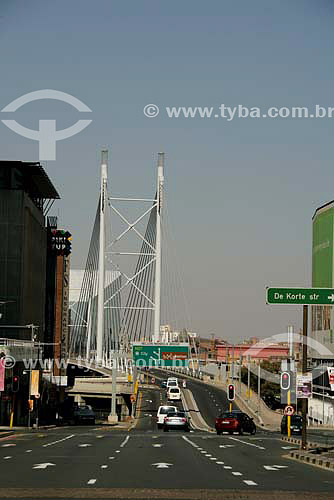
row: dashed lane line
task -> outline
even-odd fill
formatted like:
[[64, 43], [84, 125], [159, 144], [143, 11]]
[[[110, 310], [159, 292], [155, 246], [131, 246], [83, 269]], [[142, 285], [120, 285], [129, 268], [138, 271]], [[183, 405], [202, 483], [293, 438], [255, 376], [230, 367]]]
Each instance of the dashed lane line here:
[[76, 434], [71, 434], [73, 435], [70, 435], [64, 438], [47, 444], [43, 445], [43, 447], [48, 447], [64, 441], [74, 437], [75, 435]]
[[239, 472], [232, 472], [232, 475], [237, 476], [242, 476], [243, 474]]
[[11, 456], [6, 456], [2, 458], [4, 458], [4, 460], [12, 459], [11, 458], [13, 457]]
[[256, 486], [259, 485], [255, 482], [251, 480], [243, 480], [243, 482], [249, 486]]
[[88, 485], [95, 484], [97, 480], [95, 479], [90, 479], [87, 483]]

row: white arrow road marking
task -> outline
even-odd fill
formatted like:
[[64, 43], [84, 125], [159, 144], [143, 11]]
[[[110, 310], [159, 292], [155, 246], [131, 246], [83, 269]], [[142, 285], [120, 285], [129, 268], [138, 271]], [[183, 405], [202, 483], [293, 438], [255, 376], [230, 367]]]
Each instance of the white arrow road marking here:
[[331, 295], [327, 297], [329, 298], [327, 299], [331, 300], [332, 304], [334, 301], [334, 294]]
[[253, 482], [255, 481], [249, 480], [243, 480], [244, 483], [250, 486], [257, 486], [257, 483]]
[[86, 447], [91, 447], [92, 445], [93, 444], [83, 443], [84, 444], [80, 444], [77, 446], [85, 448]]
[[261, 446], [255, 445], [257, 444], [250, 443], [246, 441], [242, 441], [242, 440], [236, 438], [230, 437], [229, 439], [240, 442], [241, 443], [251, 446], [255, 447], [262, 450], [265, 450], [265, 448]]
[[124, 441], [120, 444], [120, 448], [122, 448], [126, 445], [130, 438], [130, 436], [127, 436]]
[[57, 464], [51, 463], [42, 463], [38, 464], [34, 464], [33, 469], [45, 469], [49, 466], [54, 466]]
[[162, 447], [163, 445], [164, 444], [160, 444], [156, 443], [158, 444], [154, 444], [151, 446], [158, 448]]
[[262, 466], [267, 470], [274, 471], [278, 471], [279, 469], [275, 467], [271, 466]]
[[89, 484], [95, 484], [96, 483], [96, 479], [91, 479], [86, 483]]
[[2, 447], [12, 447], [16, 446], [16, 444], [10, 443], [6, 444], [3, 444]]
[[170, 468], [168, 467], [174, 464], [166, 463], [155, 463], [150, 465], [156, 466], [156, 468]]
[[11, 456], [8, 456], [4, 457], [5, 460], [10, 459], [13, 457]]
[[72, 435], [70, 435], [64, 438], [47, 444], [43, 445], [43, 447], [46, 447], [51, 446], [58, 443], [62, 442], [75, 436], [74, 434]]

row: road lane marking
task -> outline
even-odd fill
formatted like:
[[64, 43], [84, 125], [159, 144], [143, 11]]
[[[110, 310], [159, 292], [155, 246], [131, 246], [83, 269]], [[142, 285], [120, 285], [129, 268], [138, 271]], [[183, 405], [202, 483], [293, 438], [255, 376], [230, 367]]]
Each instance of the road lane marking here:
[[110, 460], [115, 459], [115, 458], [116, 457], [113, 456], [109, 457]]
[[199, 448], [197, 444], [192, 441], [185, 436], [182, 436], [183, 441], [184, 440], [191, 445], [199, 450], [202, 450], [202, 448]]
[[242, 473], [238, 472], [232, 472], [232, 475], [237, 476], [242, 476]]
[[156, 443], [158, 444], [152, 444], [153, 447], [159, 448], [163, 446], [163, 444]]
[[212, 457], [212, 455], [210, 454], [205, 454], [206, 457]]
[[1, 447], [11, 447], [16, 446], [16, 444], [10, 443], [6, 444], [1, 445]]
[[211, 457], [210, 460], [215, 460], [216, 462], [217, 458], [215, 457]]
[[105, 469], [108, 468], [108, 465], [103, 465], [102, 464], [101, 469]]
[[127, 436], [124, 441], [120, 444], [120, 448], [122, 448], [126, 445], [130, 438], [130, 436]]
[[83, 444], [79, 444], [78, 447], [83, 447], [83, 448], [87, 447], [91, 447], [92, 445], [93, 444], [84, 443]]
[[58, 443], [62, 442], [71, 438], [75, 436], [75, 434], [71, 434], [73, 435], [70, 435], [64, 438], [47, 444], [43, 445], [43, 447], [48, 447]]
[[228, 469], [229, 470], [233, 468], [230, 466], [224, 466], [224, 469]]
[[25, 451], [27, 452], [25, 453], [29, 453], [33, 451], [30, 449]]
[[119, 453], [120, 453], [120, 450], [117, 450], [114, 452]]
[[249, 480], [243, 480], [244, 483], [250, 486], [257, 486], [257, 483], [253, 482], [255, 481]]
[[33, 469], [43, 469], [41, 470], [47, 469], [48, 466], [54, 466], [57, 464], [51, 463], [42, 463], [38, 464], [34, 464]]
[[10, 459], [13, 457], [11, 456], [8, 456], [4, 457], [4, 460]]
[[240, 442], [241, 443], [245, 444], [249, 446], [255, 447], [262, 450], [265, 450], [265, 448], [261, 446], [257, 445], [253, 443], [250, 443], [246, 441], [243, 441], [237, 438], [230, 437], [229, 439]]
[[174, 464], [166, 463], [155, 463], [150, 465], [155, 466], [156, 466], [157, 470], [159, 468], [168, 468], [172, 465]]
[[86, 483], [89, 484], [95, 484], [97, 480], [95, 479], [91, 479]]

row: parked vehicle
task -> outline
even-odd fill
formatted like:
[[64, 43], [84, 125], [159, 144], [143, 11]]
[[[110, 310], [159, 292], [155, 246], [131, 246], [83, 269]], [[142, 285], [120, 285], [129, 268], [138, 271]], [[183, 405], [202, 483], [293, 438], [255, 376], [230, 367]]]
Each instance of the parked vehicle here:
[[[292, 415], [290, 418], [290, 429], [292, 434], [301, 434], [302, 432], [302, 417], [299, 415]], [[283, 434], [287, 434], [288, 432], [288, 422], [287, 417], [285, 414], [282, 418], [281, 425], [281, 433]]]
[[164, 423], [164, 420], [168, 413], [177, 411], [177, 409], [175, 406], [171, 406], [165, 405], [166, 406], [161, 406], [158, 408], [157, 415], [157, 426], [158, 428], [162, 428]]
[[87, 405], [83, 406], [80, 406], [74, 409], [73, 419], [75, 424], [88, 424], [95, 425], [95, 414], [91, 406]]
[[215, 425], [216, 431], [218, 435], [222, 434], [223, 432], [227, 432], [232, 435], [235, 431], [241, 435], [245, 432], [252, 434], [256, 434], [256, 427], [253, 419], [246, 414], [242, 412], [238, 411], [233, 411], [231, 412], [226, 412], [222, 414], [216, 418]]
[[179, 387], [170, 387], [167, 392], [167, 399], [170, 401], [181, 401], [181, 392]]
[[189, 432], [190, 430], [190, 417], [187, 417], [187, 416], [185, 412], [177, 411], [174, 412], [169, 412], [165, 418], [164, 421], [163, 428], [164, 432], [168, 432], [171, 429], [180, 429], [184, 431]]

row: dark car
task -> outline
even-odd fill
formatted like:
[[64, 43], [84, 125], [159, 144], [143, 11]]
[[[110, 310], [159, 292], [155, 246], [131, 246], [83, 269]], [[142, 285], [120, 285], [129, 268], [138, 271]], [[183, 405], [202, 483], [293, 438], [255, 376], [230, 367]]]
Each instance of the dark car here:
[[238, 411], [233, 411], [231, 412], [226, 412], [222, 414], [216, 418], [215, 425], [216, 431], [218, 435], [222, 434], [223, 432], [227, 432], [232, 435], [235, 431], [241, 435], [243, 432], [247, 432], [251, 434], [256, 434], [256, 427], [253, 419], [246, 414], [242, 412]]
[[95, 414], [91, 407], [92, 406], [86, 405], [74, 409], [73, 419], [75, 424], [88, 424], [95, 425]]
[[169, 412], [165, 418], [164, 417], [164, 421], [163, 428], [164, 432], [168, 432], [171, 429], [180, 429], [184, 431], [189, 432], [190, 430], [190, 421], [185, 412], [177, 411], [178, 412], [173, 411], [175, 412]]
[[[292, 415], [290, 418], [290, 426], [291, 434], [301, 434], [302, 432], [302, 417], [299, 415]], [[281, 433], [283, 434], [287, 434], [288, 432], [288, 420], [286, 415], [285, 414], [282, 418], [281, 425]]]
[[163, 380], [160, 384], [161, 388], [162, 388], [166, 389], [167, 387], [167, 380]]

